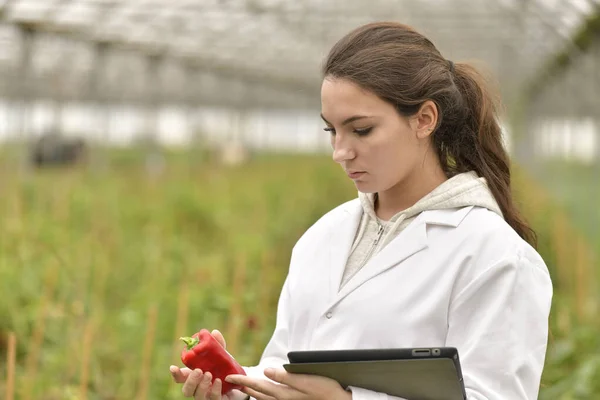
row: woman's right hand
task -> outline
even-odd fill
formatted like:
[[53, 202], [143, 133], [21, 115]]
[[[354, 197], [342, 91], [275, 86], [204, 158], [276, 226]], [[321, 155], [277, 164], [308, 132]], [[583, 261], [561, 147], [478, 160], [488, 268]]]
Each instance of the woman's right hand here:
[[[171, 375], [176, 383], [183, 383], [182, 392], [184, 396], [194, 398], [194, 400], [234, 400], [234, 398], [227, 395], [221, 395], [222, 383], [220, 379], [216, 379], [211, 386], [212, 376], [209, 371], [205, 372], [198, 369], [193, 371], [188, 368], [182, 368], [172, 365], [170, 368]], [[210, 334], [226, 349], [226, 343], [224, 338], [218, 330], [213, 330]]]
[[171, 366], [170, 371], [176, 383], [183, 383], [182, 390], [184, 397], [194, 398], [194, 400], [231, 400], [227, 395], [221, 395], [222, 383], [218, 378], [211, 386], [212, 376], [210, 372], [205, 373], [199, 369], [193, 370], [193, 371], [188, 368], [179, 368], [175, 366]]

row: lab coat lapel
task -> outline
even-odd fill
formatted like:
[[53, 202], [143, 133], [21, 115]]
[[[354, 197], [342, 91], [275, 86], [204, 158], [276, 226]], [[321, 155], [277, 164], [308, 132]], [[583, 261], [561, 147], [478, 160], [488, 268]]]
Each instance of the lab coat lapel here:
[[338, 294], [340, 284], [345, 267], [363, 212], [360, 202], [356, 201], [349, 204], [340, 221], [335, 221], [330, 228], [330, 240], [329, 247], [330, 251], [329, 264], [329, 296], [328, 301], [332, 301]]
[[[343, 261], [336, 258], [336, 277], [335, 281], [336, 285], [336, 294], [327, 309], [332, 307], [361, 285], [427, 247], [426, 222], [421, 214], [404, 230], [368, 261], [346, 285], [337, 293], [341, 276], [341, 271], [337, 271], [341, 263], [343, 271], [347, 257], [347, 249], [343, 248], [345, 257]], [[341, 258], [340, 250], [335, 254]]]
[[458, 226], [473, 207], [471, 206], [455, 209], [424, 211], [411, 223], [381, 250], [370, 259], [339, 292], [339, 287], [353, 241], [363, 213], [362, 207], [358, 201], [349, 204], [342, 218], [334, 222], [330, 228], [329, 291], [327, 311], [367, 281], [402, 262], [417, 253], [427, 248], [427, 225], [440, 225], [452, 228]]

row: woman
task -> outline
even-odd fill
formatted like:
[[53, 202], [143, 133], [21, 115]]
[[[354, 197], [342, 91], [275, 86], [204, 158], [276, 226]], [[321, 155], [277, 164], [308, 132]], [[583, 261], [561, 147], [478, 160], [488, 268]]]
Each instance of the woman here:
[[[385, 348], [449, 346], [459, 350], [467, 395], [469, 400], [537, 400], [547, 345], [549, 315], [553, 289], [546, 265], [534, 248], [534, 234], [518, 213], [511, 194], [509, 160], [504, 149], [496, 105], [480, 75], [469, 65], [446, 60], [428, 39], [406, 26], [395, 23], [371, 23], [352, 31], [333, 47], [325, 63], [322, 90], [322, 117], [331, 136], [334, 159], [354, 182], [359, 192], [358, 198], [341, 205], [326, 214], [303, 235], [293, 249], [289, 271], [279, 300], [276, 328], [258, 366], [245, 368], [248, 376], [231, 376], [226, 380], [246, 386], [244, 392], [257, 399], [398, 399], [385, 394], [354, 387], [344, 388], [328, 378], [289, 374], [282, 369], [288, 351], [314, 349]], [[219, 399], [220, 381], [201, 383], [202, 372], [171, 367], [173, 378], [183, 384], [184, 395], [201, 399]], [[245, 398], [243, 393], [235, 393], [228, 398]], [[221, 334], [214, 333], [224, 345]]]

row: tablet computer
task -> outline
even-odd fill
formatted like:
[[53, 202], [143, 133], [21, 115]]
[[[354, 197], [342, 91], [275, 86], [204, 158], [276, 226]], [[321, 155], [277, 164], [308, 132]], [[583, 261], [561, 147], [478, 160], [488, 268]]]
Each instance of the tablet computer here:
[[466, 396], [458, 352], [454, 347], [433, 347], [427, 348], [356, 349], [341, 350], [292, 351], [288, 353], [289, 363], [283, 366], [289, 373], [312, 374], [327, 377], [335, 380], [345, 387], [354, 386], [410, 400], [465, 400]]

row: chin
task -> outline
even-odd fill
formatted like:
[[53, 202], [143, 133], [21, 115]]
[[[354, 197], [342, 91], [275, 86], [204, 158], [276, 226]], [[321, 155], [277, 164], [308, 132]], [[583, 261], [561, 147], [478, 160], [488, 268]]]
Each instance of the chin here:
[[360, 181], [354, 181], [355, 186], [357, 190], [363, 193], [369, 194], [370, 193], [374, 193], [378, 192], [377, 187], [376, 189], [373, 185], [366, 182]]

